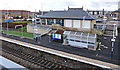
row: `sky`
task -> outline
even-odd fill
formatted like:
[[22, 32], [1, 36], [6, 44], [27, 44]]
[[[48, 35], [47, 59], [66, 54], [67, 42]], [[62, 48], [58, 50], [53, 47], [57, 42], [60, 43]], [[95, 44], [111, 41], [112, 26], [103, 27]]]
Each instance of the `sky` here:
[[103, 8], [108, 11], [113, 11], [118, 9], [118, 3], [120, 0], [0, 0], [0, 10], [4, 9], [19, 10], [27, 10], [32, 11], [34, 12], [36, 8], [36, 11], [43, 10], [41, 11], [45, 10], [43, 11], [56, 10], [65, 10], [63, 9], [67, 10], [69, 5], [70, 8], [81, 8], [83, 5], [84, 10], [88, 10], [86, 9], [93, 10], [102, 10]]

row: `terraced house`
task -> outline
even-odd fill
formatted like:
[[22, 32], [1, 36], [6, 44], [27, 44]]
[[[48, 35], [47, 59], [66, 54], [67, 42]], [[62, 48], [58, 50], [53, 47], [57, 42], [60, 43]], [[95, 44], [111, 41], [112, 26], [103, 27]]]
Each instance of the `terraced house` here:
[[1, 10], [0, 11], [2, 11], [2, 15], [3, 17], [7, 17], [7, 13], [8, 15], [8, 17], [12, 17], [15, 18], [21, 16], [23, 18], [28, 18], [28, 14], [30, 18], [31, 17], [32, 17], [33, 14], [34, 13], [26, 10]]
[[40, 24], [43, 25], [53, 27], [59, 28], [60, 27], [70, 30], [83, 31], [83, 30], [86, 31], [91, 31], [92, 30], [94, 25], [96, 22], [96, 18], [95, 18], [85, 11], [81, 9], [77, 10], [71, 9], [72, 10], [62, 11], [51, 11], [39, 17], [41, 21]]

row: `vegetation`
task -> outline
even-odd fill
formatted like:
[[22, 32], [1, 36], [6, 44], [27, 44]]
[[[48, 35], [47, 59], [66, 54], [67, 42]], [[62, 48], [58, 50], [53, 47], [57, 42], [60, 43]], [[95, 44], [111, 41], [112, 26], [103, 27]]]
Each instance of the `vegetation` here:
[[99, 30], [98, 33], [98, 35], [103, 35], [104, 34], [103, 31]]
[[9, 23], [27, 23], [25, 22], [13, 22], [9, 21]]
[[95, 31], [93, 32], [99, 35], [103, 35], [103, 33], [104, 35], [103, 30], [94, 29], [93, 31]]
[[[27, 26], [23, 27], [23, 31], [27, 31], [27, 27], [25, 27]], [[22, 28], [19, 28], [20, 31]]]
[[[20, 32], [14, 30], [14, 31], [9, 30], [9, 34], [12, 34], [22, 36], [22, 32], [18, 31]], [[23, 32], [23, 36], [26, 37], [33, 38], [33, 33]], [[7, 33], [7, 30], [3, 30], [4, 33]]]

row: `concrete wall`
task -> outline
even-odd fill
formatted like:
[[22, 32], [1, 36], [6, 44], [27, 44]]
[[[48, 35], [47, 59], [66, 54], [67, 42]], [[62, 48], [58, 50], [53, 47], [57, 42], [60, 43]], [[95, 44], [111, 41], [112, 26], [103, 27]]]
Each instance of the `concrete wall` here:
[[37, 35], [38, 34], [43, 35], [48, 33], [51, 29], [43, 28], [30, 26], [31, 25], [27, 25], [27, 32], [32, 33], [34, 33], [34, 29], [37, 29], [38, 31]]
[[37, 29], [38, 30], [38, 34], [41, 34], [42, 31], [46, 30], [46, 28], [41, 28], [35, 27], [35, 28], [29, 25], [27, 25], [27, 32], [32, 33], [34, 33], [34, 29]]

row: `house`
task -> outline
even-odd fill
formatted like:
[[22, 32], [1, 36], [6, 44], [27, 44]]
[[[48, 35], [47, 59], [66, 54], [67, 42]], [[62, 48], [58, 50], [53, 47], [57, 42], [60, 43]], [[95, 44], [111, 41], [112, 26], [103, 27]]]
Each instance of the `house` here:
[[57, 26], [59, 26], [68, 30], [71, 30], [84, 31], [82, 30], [87, 31], [91, 31], [93, 28], [93, 26], [96, 22], [96, 18], [92, 16], [88, 13], [85, 11], [81, 9], [77, 10], [70, 10], [64, 11], [66, 10], [62, 11], [51, 11], [47, 13], [46, 13], [43, 15], [39, 17], [41, 21], [40, 24], [41, 25], [43, 25], [53, 27], [53, 26], [57, 28], [60, 28]]
[[117, 10], [109, 12], [110, 13], [106, 16], [110, 19], [117, 20], [120, 18], [119, 13], [120, 13], [120, 9]]
[[9, 18], [10, 17], [17, 18], [18, 17], [27, 18], [29, 17], [27, 16], [32, 17], [33, 13], [29, 11], [24, 10], [0, 10], [1, 11], [2, 11], [2, 15], [3, 17], [7, 17], [7, 13]]
[[39, 12], [34, 12], [37, 16], [38, 17], [45, 14], [46, 13], [50, 12], [48, 11], [40, 11], [39, 9]]
[[92, 15], [98, 19], [100, 18], [104, 18], [105, 13], [104, 9], [102, 10], [88, 10], [87, 8], [87, 12]]

